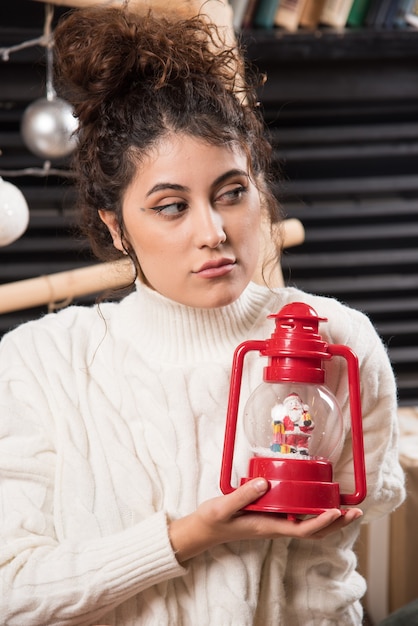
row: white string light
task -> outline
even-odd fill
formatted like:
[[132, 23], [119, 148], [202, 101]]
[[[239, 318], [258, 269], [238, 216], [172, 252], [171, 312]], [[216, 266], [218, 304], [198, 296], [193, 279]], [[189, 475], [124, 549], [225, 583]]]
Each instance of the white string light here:
[[7, 47], [0, 47], [0, 55], [3, 61], [9, 61], [10, 54], [31, 47], [39, 45], [47, 47], [48, 42], [44, 35], [34, 39], [29, 40], [13, 46]]
[[29, 209], [25, 198], [22, 192], [13, 184], [5, 181], [0, 176], [0, 246], [6, 246], [18, 239], [26, 231], [29, 221]]
[[51, 175], [60, 176], [66, 178], [75, 178], [75, 173], [70, 170], [65, 170], [51, 167], [51, 162], [48, 160], [43, 163], [43, 168], [31, 167], [14, 170], [8, 170], [0, 169], [0, 176], [11, 177], [27, 176], [40, 177], [45, 177]]

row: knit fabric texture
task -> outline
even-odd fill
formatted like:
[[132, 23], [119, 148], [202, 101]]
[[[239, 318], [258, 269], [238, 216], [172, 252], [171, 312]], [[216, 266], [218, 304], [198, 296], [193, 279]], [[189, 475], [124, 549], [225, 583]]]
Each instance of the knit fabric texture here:
[[[267, 317], [291, 301], [303, 301], [314, 307], [320, 317], [329, 318], [319, 329], [326, 342], [349, 345], [359, 356], [368, 490], [363, 506], [365, 521], [391, 512], [404, 498], [403, 475], [397, 459], [396, 385], [385, 349], [367, 317], [331, 299], [309, 295], [293, 288], [271, 290], [251, 283], [236, 303], [217, 309], [193, 309], [171, 301], [141, 284], [120, 303], [103, 303], [94, 307], [72, 306], [21, 326], [6, 335], [0, 345], [0, 585], [0, 616], [6, 626], [59, 626], [105, 624], [111, 626], [358, 626], [361, 622], [360, 599], [365, 591], [365, 582], [356, 571], [356, 558], [352, 548], [359, 531], [359, 522], [323, 540], [267, 540], [235, 542], [216, 547], [180, 566], [172, 550], [167, 529], [168, 521], [192, 513], [201, 502], [220, 494], [219, 482], [232, 357], [236, 346], [244, 340], [269, 338], [275, 322]], [[353, 477], [347, 381], [343, 358], [325, 364], [327, 383], [343, 410], [345, 439], [333, 475], [343, 491], [353, 489]], [[261, 380], [265, 360], [253, 353], [243, 376], [241, 398], [243, 404]], [[248, 447], [243, 428], [239, 425], [232, 481], [236, 486], [247, 471]]]

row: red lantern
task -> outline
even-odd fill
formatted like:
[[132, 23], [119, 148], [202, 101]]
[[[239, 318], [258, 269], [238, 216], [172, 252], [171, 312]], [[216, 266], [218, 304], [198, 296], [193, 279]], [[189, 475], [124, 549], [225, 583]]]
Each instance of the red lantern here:
[[[328, 320], [319, 317], [314, 309], [304, 303], [296, 302], [283, 307], [279, 313], [269, 316], [276, 319], [276, 328], [268, 340], [248, 340], [238, 346], [234, 354], [228, 406], [220, 484], [222, 492], [226, 495], [234, 490], [231, 481], [241, 383], [245, 356], [251, 351], [258, 351], [262, 357], [268, 357], [268, 365], [264, 368], [263, 381], [250, 396], [244, 410], [244, 432], [254, 455], [249, 461], [248, 476], [241, 478], [241, 484], [253, 478], [262, 476], [269, 481], [269, 490], [245, 510], [282, 513], [292, 517], [301, 514], [318, 514], [328, 509], [359, 504], [366, 497], [366, 485], [358, 361], [354, 352], [348, 346], [327, 344], [318, 333], [319, 322]], [[340, 493], [339, 484], [333, 481], [333, 461], [339, 457], [343, 443], [343, 421], [341, 410], [335, 397], [326, 385], [323, 362], [342, 356], [346, 362], [347, 368], [353, 454], [354, 488], [353, 493]]]

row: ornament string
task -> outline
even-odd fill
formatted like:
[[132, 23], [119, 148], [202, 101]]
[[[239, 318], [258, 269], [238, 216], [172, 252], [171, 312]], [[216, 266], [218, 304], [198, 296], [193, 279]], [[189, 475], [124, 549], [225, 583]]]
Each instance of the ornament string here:
[[53, 48], [54, 42], [51, 27], [54, 11], [52, 5], [48, 4], [46, 6], [45, 16], [44, 37], [46, 42], [46, 96], [48, 100], [53, 100], [56, 94], [53, 84]]

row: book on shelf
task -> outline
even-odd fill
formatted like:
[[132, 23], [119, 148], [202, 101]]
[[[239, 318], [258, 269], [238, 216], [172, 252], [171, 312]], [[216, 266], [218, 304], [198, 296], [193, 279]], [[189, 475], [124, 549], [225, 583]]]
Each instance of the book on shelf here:
[[381, 0], [371, 0], [371, 2], [365, 18], [365, 26], [372, 28], [374, 27], [375, 20], [381, 3]]
[[275, 16], [274, 21], [275, 26], [284, 28], [289, 31], [295, 31], [298, 29], [301, 15], [307, 0], [280, 0]]
[[400, 0], [395, 15], [393, 22], [394, 27], [400, 28], [404, 28], [408, 25], [406, 21], [406, 15], [414, 5], [415, 0]]
[[266, 29], [274, 27], [274, 20], [280, 0], [259, 0], [255, 13], [254, 18], [254, 26], [260, 28], [266, 28]]
[[319, 25], [320, 19], [325, 2], [325, 0], [306, 0], [300, 19], [299, 24], [302, 27], [310, 30], [314, 30]]
[[383, 27], [390, 29], [395, 27], [395, 21], [400, 4], [402, 0], [391, 0], [385, 16], [384, 18]]
[[353, 4], [354, 0], [326, 0], [321, 15], [320, 22], [325, 25], [340, 29], [345, 27], [348, 19], [349, 14]]
[[233, 15], [233, 29], [237, 32], [241, 29], [249, 0], [229, 0], [230, 5], [232, 9]]
[[258, 0], [248, 0], [245, 12], [244, 13], [241, 26], [242, 29], [247, 29], [252, 27], [254, 23], [254, 18], [258, 3]]
[[393, 0], [382, 0], [375, 20], [375, 28], [379, 28], [387, 26], [387, 22], [390, 10], [393, 8]]
[[386, 15], [389, 9], [391, 0], [372, 0], [368, 11], [366, 15], [365, 21], [365, 25], [370, 28], [380, 28], [384, 25], [385, 21]]
[[354, 0], [348, 16], [346, 25], [349, 27], [361, 27], [365, 22], [366, 15], [370, 5], [370, 0]]
[[414, 28], [418, 28], [418, 0], [415, 0], [412, 4], [412, 6], [406, 11], [405, 15], [405, 19], [406, 23], [414, 27]]

